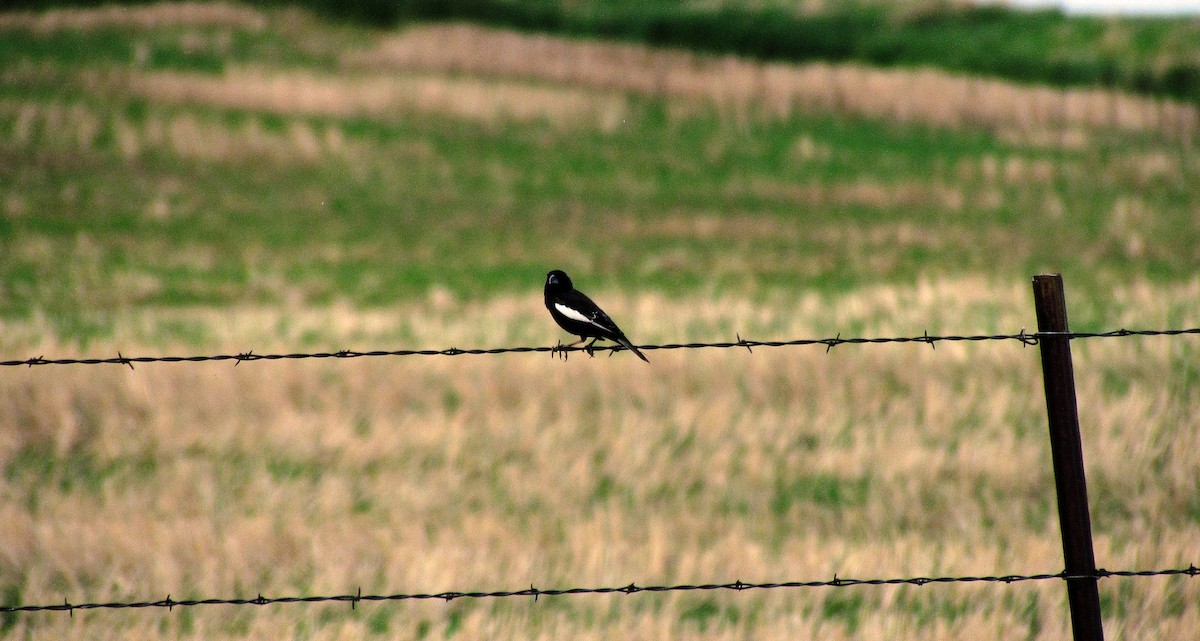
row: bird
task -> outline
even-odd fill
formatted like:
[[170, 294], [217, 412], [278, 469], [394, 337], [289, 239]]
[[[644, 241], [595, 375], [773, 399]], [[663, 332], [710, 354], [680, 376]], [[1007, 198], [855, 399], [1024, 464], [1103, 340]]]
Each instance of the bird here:
[[545, 305], [553, 318], [561, 328], [570, 333], [579, 336], [580, 340], [565, 346], [560, 344], [554, 351], [575, 346], [591, 337], [591, 342], [585, 348], [589, 352], [597, 340], [604, 339], [614, 341], [631, 351], [645, 362], [650, 362], [628, 339], [624, 333], [607, 314], [588, 297], [574, 288], [572, 281], [564, 271], [554, 270], [547, 274], [544, 291]]

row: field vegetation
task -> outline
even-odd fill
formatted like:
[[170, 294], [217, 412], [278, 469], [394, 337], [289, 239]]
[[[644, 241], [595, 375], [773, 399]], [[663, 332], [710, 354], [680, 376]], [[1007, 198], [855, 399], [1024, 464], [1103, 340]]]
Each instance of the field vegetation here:
[[[965, 2], [954, 0], [658, 0], [651, 5], [635, 0], [368, 0], [350, 3], [327, 0], [274, 0], [267, 5], [308, 8], [334, 20], [383, 28], [424, 20], [461, 20], [530, 32], [550, 32], [577, 37], [598, 37], [792, 63], [813, 61], [852, 62], [893, 67], [931, 67], [1010, 80], [1076, 87], [1099, 86], [1198, 102], [1200, 94], [1200, 20], [1183, 18], [1067, 16], [1056, 10], [1015, 10], [997, 2]], [[6, 6], [17, 8], [46, 8], [97, 4], [92, 0], [10, 0]], [[50, 11], [56, 17], [70, 12]]]
[[[0, 358], [548, 345], [565, 338], [541, 307], [544, 272], [563, 267], [640, 343], [1033, 330], [1029, 275], [1064, 271], [1074, 329], [1200, 327], [1200, 175], [1195, 104], [1120, 92], [1027, 85], [933, 70], [885, 70], [828, 62], [795, 64], [439, 23], [383, 30], [325, 21], [299, 10], [191, 4], [0, 15]], [[0, 597], [4, 604], [470, 590], [883, 577], [1058, 572], [1062, 565], [1036, 349], [1010, 343], [649, 351], [650, 366], [622, 354], [555, 361], [543, 355], [80, 367], [4, 368], [0, 376]], [[0, 637], [41, 639], [632, 638], [1064, 638], [1068, 628], [1062, 584], [1038, 583], [361, 604], [189, 608], [2, 615]], [[1074, 343], [1098, 564], [1109, 569], [1171, 568], [1200, 562], [1200, 345], [1186, 338], [1087, 339]], [[1183, 577], [1101, 582], [1107, 634], [1122, 639], [1184, 638], [1200, 626], [1200, 582]]]

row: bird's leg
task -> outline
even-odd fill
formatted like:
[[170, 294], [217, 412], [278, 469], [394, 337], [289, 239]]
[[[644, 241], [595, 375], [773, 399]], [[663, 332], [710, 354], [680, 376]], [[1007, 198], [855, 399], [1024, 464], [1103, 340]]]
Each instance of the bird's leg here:
[[599, 338], [594, 336], [589, 344], [582, 349], [591, 357], [594, 357], [594, 352], [593, 347]]

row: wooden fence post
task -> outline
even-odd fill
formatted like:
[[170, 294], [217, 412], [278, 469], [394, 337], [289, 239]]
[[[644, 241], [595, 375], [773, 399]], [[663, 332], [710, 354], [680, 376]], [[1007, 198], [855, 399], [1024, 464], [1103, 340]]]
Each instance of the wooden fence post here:
[[[1041, 356], [1049, 426], [1050, 440], [1066, 574], [1086, 578], [1067, 578], [1067, 588], [1074, 641], [1103, 641], [1103, 632], [1088, 502], [1070, 344], [1067, 336], [1039, 336], [1039, 349]], [[1045, 274], [1032, 277], [1038, 332], [1069, 332], [1063, 282], [1060, 274]]]

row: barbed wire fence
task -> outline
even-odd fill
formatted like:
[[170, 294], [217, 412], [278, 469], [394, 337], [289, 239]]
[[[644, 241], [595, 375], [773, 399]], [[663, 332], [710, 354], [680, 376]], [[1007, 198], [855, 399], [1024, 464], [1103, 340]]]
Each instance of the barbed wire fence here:
[[[1061, 580], [1067, 584], [1075, 639], [1100, 639], [1099, 601], [1094, 592], [1097, 581], [1110, 578], [1196, 577], [1200, 572], [1195, 563], [1175, 568], [1112, 571], [1094, 567], [1086, 492], [1083, 480], [1081, 450], [1065, 454], [1079, 458], [1065, 467], [1068, 478], [1060, 478], [1060, 448], [1074, 437], [1078, 449], [1078, 431], [1069, 343], [1077, 339], [1200, 335], [1200, 328], [1170, 329], [1122, 329], [1094, 332], [1067, 331], [1061, 276], [1033, 278], [1040, 331], [1028, 332], [1023, 328], [1014, 334], [932, 335], [925, 331], [921, 336], [828, 338], [773, 341], [744, 339], [738, 334], [735, 341], [656, 344], [638, 345], [640, 350], [713, 349], [746, 349], [795, 346], [824, 346], [827, 352], [838, 346], [907, 343], [928, 344], [934, 350], [939, 342], [1017, 341], [1024, 346], [1041, 346], [1055, 466], [1066, 569], [1057, 573], [864, 579], [835, 577], [825, 580], [752, 583], [742, 582], [637, 586], [635, 582], [624, 586], [541, 589], [532, 586], [518, 590], [421, 592], [386, 594], [350, 594], [326, 596], [299, 596], [235, 598], [173, 599], [169, 594], [161, 600], [123, 601], [0, 606], [0, 613], [39, 612], [128, 609], [189, 607], [205, 605], [259, 605], [343, 602], [355, 607], [361, 602], [518, 598], [538, 598], [576, 595], [631, 594], [703, 591], [732, 591], [869, 586], [986, 583], [1009, 584], [1034, 581]], [[134, 364], [155, 363], [245, 362], [302, 359], [338, 359], [372, 357], [493, 355], [520, 353], [547, 353], [564, 359], [571, 353], [620, 352], [624, 346], [571, 347], [551, 346], [459, 349], [386, 350], [264, 354], [244, 353], [184, 356], [126, 356], [87, 358], [47, 358], [43, 355], [19, 360], [0, 361], [0, 367], [115, 364], [134, 368]], [[1087, 534], [1074, 541], [1068, 531], [1072, 516], [1064, 512], [1065, 497], [1082, 498], [1082, 524]], [[1052, 386], [1066, 384], [1070, 395], [1067, 405], [1053, 398]], [[1075, 422], [1074, 435], [1055, 424], [1068, 409], [1067, 422]]]
[[531, 586], [525, 589], [504, 591], [458, 591], [379, 594], [362, 594], [361, 589], [355, 594], [324, 596], [303, 596], [267, 597], [260, 594], [252, 598], [173, 599], [170, 595], [158, 601], [141, 601], [11, 606], [0, 606], [0, 613], [33, 612], [67, 612], [72, 614], [77, 610], [131, 609], [191, 607], [207, 605], [254, 605], [258, 606], [301, 603], [350, 603], [352, 608], [363, 602], [405, 601], [414, 600], [453, 601], [463, 599], [541, 598], [558, 596], [687, 592], [736, 591], [811, 588], [842, 588], [864, 586], [908, 585], [920, 587], [932, 584], [971, 583], [999, 583], [1008, 584], [1037, 581], [1178, 576], [1195, 577], [1200, 575], [1200, 569], [1191, 564], [1186, 568], [1111, 571], [1099, 569], [1094, 573], [1079, 575], [1064, 572], [1035, 574], [991, 576], [955, 576], [861, 579], [835, 577], [829, 580], [752, 583], [744, 582], [639, 586], [633, 583], [617, 587], [577, 587], [557, 589], [541, 589]]
[[[346, 359], [371, 357], [445, 356], [490, 355], [524, 353], [548, 353], [558, 355], [580, 352], [590, 355], [597, 352], [613, 353], [627, 349], [618, 344], [592, 347], [530, 346], [461, 349], [456, 347], [440, 349], [371, 350], [367, 351], [348, 350], [302, 353], [257, 353], [250, 351], [233, 354], [178, 356], [148, 356], [128, 357], [119, 353], [114, 357], [70, 358], [47, 358], [43, 355], [17, 360], [0, 361], [0, 366], [89, 365], [115, 364], [133, 367], [135, 363], [191, 363], [221, 361], [234, 361], [235, 365], [245, 362], [311, 359]], [[935, 348], [938, 343], [953, 342], [1015, 341], [1027, 346], [1037, 346], [1043, 338], [1063, 338], [1072, 339], [1147, 336], [1174, 336], [1200, 333], [1200, 328], [1181, 329], [1121, 329], [1098, 332], [1027, 332], [1023, 329], [1015, 334], [948, 335], [930, 335], [891, 337], [835, 337], [776, 341], [744, 339], [739, 334], [734, 341], [654, 344], [637, 345], [638, 349], [645, 351], [691, 349], [718, 349], [739, 348], [751, 350], [758, 347], [825, 346], [827, 352], [838, 346], [898, 343], [923, 343]]]
[[[581, 595], [626, 594], [707, 591], [731, 591], [897, 585], [925, 586], [931, 584], [974, 583], [998, 583], [1009, 584], [1034, 581], [1177, 576], [1197, 577], [1200, 569], [1193, 563], [1184, 568], [1109, 571], [1102, 568], [1091, 574], [1046, 573], [985, 576], [945, 576], [861, 579], [835, 577], [829, 580], [795, 581], [750, 583], [746, 582], [639, 586], [634, 583], [617, 587], [572, 587], [555, 589], [525, 588], [520, 590], [419, 592], [386, 594], [351, 594], [324, 596], [294, 596], [274, 597], [175, 599], [170, 596], [154, 601], [122, 601], [0, 606], [0, 613], [37, 612], [69, 612], [92, 610], [188, 607], [206, 605], [259, 605], [344, 602], [351, 603], [420, 600], [452, 601], [462, 599], [531, 598]], [[1023, 329], [1012, 334], [931, 335], [926, 332], [918, 336], [827, 338], [773, 341], [745, 339], [738, 335], [735, 341], [655, 344], [637, 345], [641, 350], [714, 349], [738, 348], [750, 350], [761, 347], [824, 346], [827, 352], [836, 346], [908, 343], [928, 344], [935, 349], [938, 343], [1015, 341], [1025, 346], [1036, 346], [1046, 338], [1076, 339], [1200, 335], [1200, 328], [1170, 329], [1121, 329], [1092, 332], [1028, 332]], [[192, 363], [222, 361], [242, 362], [305, 359], [338, 359], [375, 357], [492, 355], [519, 353], [532, 353], [613, 352], [625, 350], [621, 345], [591, 348], [550, 346], [460, 349], [384, 350], [269, 354], [244, 353], [183, 356], [102, 357], [84, 358], [48, 358], [40, 356], [19, 360], [0, 361], [0, 366], [91, 365], [116, 364], [132, 367], [136, 363]]]

